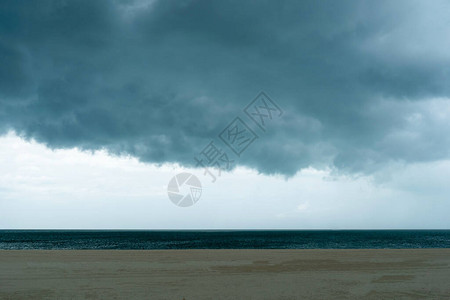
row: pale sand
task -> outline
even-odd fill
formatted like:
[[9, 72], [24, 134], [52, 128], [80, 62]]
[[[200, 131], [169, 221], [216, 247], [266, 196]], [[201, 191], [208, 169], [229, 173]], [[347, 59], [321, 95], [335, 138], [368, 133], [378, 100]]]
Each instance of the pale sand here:
[[450, 299], [450, 249], [415, 249], [411, 250], [179, 250], [145, 251], [0, 251], [0, 299], [187, 299], [375, 299]]

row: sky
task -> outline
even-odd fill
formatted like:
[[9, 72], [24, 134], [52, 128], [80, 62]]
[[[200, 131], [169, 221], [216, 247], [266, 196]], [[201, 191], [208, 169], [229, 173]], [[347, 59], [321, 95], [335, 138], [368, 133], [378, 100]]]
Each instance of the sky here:
[[[274, 228], [322, 229], [367, 228], [450, 228], [450, 134], [450, 1], [319, 1], [57, 1], [27, 1], [1, 1], [0, 9], [0, 228], [135, 228], [139, 229]], [[202, 183], [202, 194], [198, 202], [188, 208], [173, 205], [167, 194], [168, 182], [181, 172], [193, 173]], [[233, 163], [213, 178], [197, 162], [211, 142]], [[236, 124], [247, 129], [247, 135], [226, 143]]]

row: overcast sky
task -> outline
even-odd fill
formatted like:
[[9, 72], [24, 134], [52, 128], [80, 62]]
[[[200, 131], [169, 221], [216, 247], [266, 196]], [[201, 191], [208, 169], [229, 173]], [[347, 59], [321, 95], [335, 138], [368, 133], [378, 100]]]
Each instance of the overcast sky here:
[[[450, 1], [156, 1], [42, 1], [1, 1], [0, 6], [0, 212], [0, 228], [450, 228], [450, 45]], [[204, 188], [199, 202], [188, 208], [177, 207], [170, 202], [166, 191], [169, 180], [180, 171], [197, 174]], [[195, 158], [212, 141], [234, 161], [234, 169], [222, 173], [215, 183], [200, 169], [195, 169]], [[250, 129], [255, 139], [238, 156], [219, 136], [237, 116]], [[262, 90], [271, 98], [265, 102], [279, 107], [261, 128], [243, 110]]]

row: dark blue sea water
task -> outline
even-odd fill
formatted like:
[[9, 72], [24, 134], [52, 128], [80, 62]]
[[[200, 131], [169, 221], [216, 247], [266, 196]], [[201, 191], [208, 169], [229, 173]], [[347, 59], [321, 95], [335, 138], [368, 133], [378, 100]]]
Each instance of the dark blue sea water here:
[[395, 248], [450, 248], [450, 230], [344, 230], [340, 231], [322, 230], [280, 231], [131, 231], [107, 230], [103, 231], [85, 230], [0, 230], [0, 249], [336, 249]]

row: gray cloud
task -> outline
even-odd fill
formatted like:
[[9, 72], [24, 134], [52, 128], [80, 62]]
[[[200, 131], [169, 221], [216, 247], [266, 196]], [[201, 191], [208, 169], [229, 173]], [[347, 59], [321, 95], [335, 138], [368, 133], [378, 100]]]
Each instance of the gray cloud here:
[[131, 1], [121, 2], [99, 1], [37, 1], [33, 2], [3, 1], [0, 8], [0, 132], [11, 130], [55, 148], [77, 147], [89, 150], [105, 148], [112, 153], [133, 155], [146, 162], [178, 162], [192, 166], [194, 156], [231, 121], [260, 90], [268, 92], [285, 110], [283, 118], [272, 125], [237, 161], [265, 173], [293, 174], [304, 166], [333, 167], [344, 172], [372, 172], [393, 161], [407, 162], [430, 161], [449, 158], [450, 82], [449, 26], [450, 19], [445, 14], [450, 5], [447, 1], [238, 1]]

